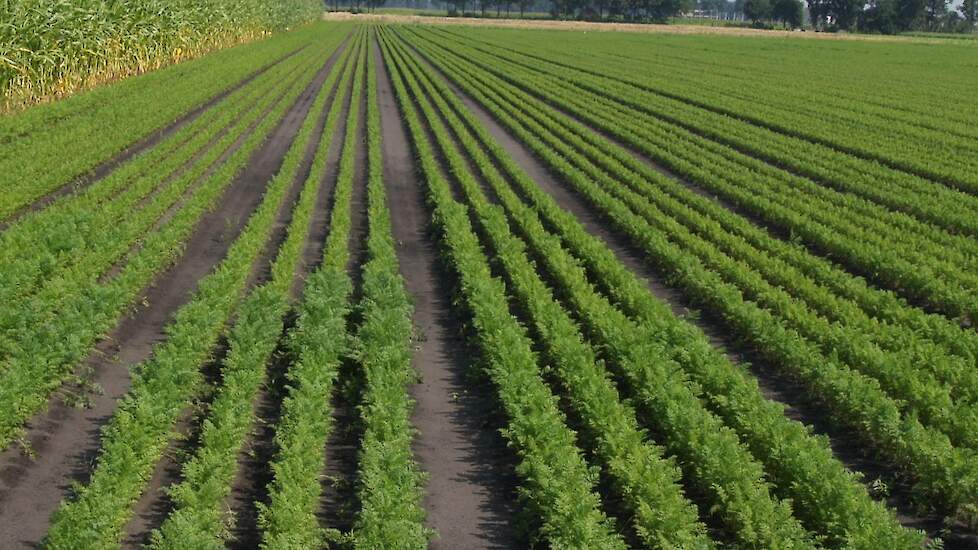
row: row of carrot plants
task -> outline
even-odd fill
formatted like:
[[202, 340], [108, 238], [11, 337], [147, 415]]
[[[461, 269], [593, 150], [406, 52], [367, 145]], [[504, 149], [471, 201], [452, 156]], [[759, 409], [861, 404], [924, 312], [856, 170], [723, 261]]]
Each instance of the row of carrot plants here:
[[[600, 80], [599, 93], [648, 115], [657, 117], [791, 172], [844, 192], [850, 192], [891, 209], [908, 213], [923, 221], [950, 231], [975, 235], [978, 225], [970, 214], [978, 203], [977, 197], [922, 178], [840, 152], [828, 147], [752, 125], [671, 97], [660, 95], [607, 76], [598, 76], [592, 71], [581, 72]], [[567, 63], [558, 63], [553, 66], [563, 72], [570, 70]]]
[[[839, 261], [861, 273], [865, 273], [911, 297], [923, 300], [954, 315], [972, 316], [969, 298], [972, 278], [961, 266], [968, 263], [955, 246], [945, 247], [923, 259], [917, 248], [903, 242], [915, 240], [904, 231], [899, 233], [901, 242], [895, 242], [896, 227], [878, 228], [871, 232], [864, 225], [844, 220], [838, 209], [787, 189], [779, 199], [772, 190], [785, 187], [774, 178], [758, 182], [758, 174], [750, 168], [733, 164], [701, 147], [705, 142], [690, 134], [687, 141], [679, 141], [675, 127], [660, 136], [648, 125], [622, 124], [621, 104], [602, 106], [596, 95], [580, 88], [568, 92], [558, 79], [542, 79], [532, 76], [521, 79], [526, 90], [547, 101], [560, 99], [562, 108], [571, 110], [583, 120], [621, 139], [677, 173], [732, 202], [766, 222], [800, 236], [816, 250], [826, 251]], [[505, 72], [499, 70], [500, 58], [495, 56], [490, 66], [483, 62], [480, 66], [504, 79], [526, 69], [510, 65]], [[959, 256], [957, 265], [942, 258]], [[850, 229], [850, 234], [841, 234], [840, 224]]]
[[[902, 346], [884, 351], [871, 342], [877, 328], [870, 323], [866, 333], [843, 324], [833, 324], [813, 310], [821, 306], [823, 311], [834, 311], [836, 304], [824, 294], [811, 295], [806, 302], [791, 295], [805, 289], [806, 279], [786, 275], [780, 266], [769, 261], [767, 257], [734, 240], [729, 251], [719, 250], [715, 242], [726, 235], [695, 235], [690, 229], [661, 211], [657, 205], [618, 183], [620, 177], [628, 177], [617, 170], [601, 170], [588, 160], [569, 152], [564, 139], [544, 135], [544, 140], [574, 162], [601, 186], [632, 209], [679, 246], [693, 253], [709, 268], [740, 289], [745, 297], [772, 312], [789, 328], [820, 347], [825, 354], [837, 354], [843, 363], [878, 380], [889, 394], [906, 402], [910, 409], [918, 414], [926, 425], [932, 425], [951, 436], [952, 441], [975, 449], [977, 443], [972, 427], [978, 417], [978, 411], [970, 402], [951, 398], [952, 386], [941, 382], [951, 382], [957, 394], [973, 395], [978, 386], [960, 383], [974, 370], [962, 359], [946, 358], [941, 366], [946, 367], [941, 380], [917, 366], [922, 363], [926, 365], [935, 359], [930, 356], [914, 356]], [[702, 228], [702, 221], [695, 218], [689, 226]]]
[[[444, 85], [431, 76], [431, 88], [442, 113], [451, 113], [467, 120], [453, 124], [458, 135], [514, 222], [535, 252], [534, 256], [551, 274], [560, 294], [570, 296], [570, 306], [589, 327], [597, 345], [616, 350], [613, 362], [622, 361], [626, 377], [643, 405], [656, 407], [655, 402], [673, 402], [673, 411], [660, 405], [646, 418], [655, 425], [680, 425], [684, 417], [698, 419], [701, 430], [718, 434], [707, 440], [710, 448], [726, 450], [725, 461], [713, 466], [722, 471], [725, 465], [754, 461], [719, 424], [701, 409], [696, 391], [675, 367], [667, 368], [669, 361], [676, 361], [687, 371], [714, 369], [716, 380], [707, 389], [722, 383], [724, 392], [739, 397], [730, 401], [730, 416], [717, 412], [742, 435], [777, 483], [774, 490], [795, 502], [795, 513], [815, 532], [828, 536], [833, 543], [842, 541], [855, 548], [872, 548], [895, 543], [900, 547], [918, 546], [922, 535], [902, 530], [889, 512], [869, 498], [864, 488], [834, 459], [825, 443], [809, 435], [804, 427], [785, 418], [781, 406], [765, 401], [754, 383], [710, 347], [704, 336], [673, 316], [614, 257], [600, 241], [588, 235], [572, 216], [562, 210], [509, 158]], [[643, 327], [622, 316], [592, 288], [578, 262], [612, 278], [609, 284], [639, 311], [653, 313], [645, 322], [655, 323], [655, 327]], [[547, 222], [553, 225], [580, 257], [580, 261], [563, 250], [560, 239], [546, 231], [537, 214], [524, 205], [505, 180], [513, 180]], [[657, 356], [659, 365], [656, 369], [642, 364]], [[678, 433], [674, 438], [695, 440], [704, 438]], [[674, 440], [668, 447], [675, 451], [683, 442]], [[665, 336], [669, 333], [679, 337], [672, 342]], [[505, 177], [495, 170], [494, 163], [505, 173]], [[485, 158], [483, 148], [491, 153], [492, 158]], [[466, 135], [466, 127], [479, 139]], [[710, 474], [702, 469], [692, 475]]]
[[280, 83], [283, 95], [275, 94], [274, 106], [224, 163], [210, 172], [172, 217], [156, 231], [148, 235], [116, 276], [103, 283], [88, 273], [75, 277], [71, 270], [52, 280], [42, 293], [31, 297], [27, 302], [31, 306], [21, 310], [23, 317], [5, 336], [11, 338], [10, 355], [4, 358], [3, 383], [0, 388], [3, 400], [0, 410], [0, 447], [6, 447], [17, 435], [21, 424], [45, 404], [50, 393], [58, 387], [90, 350], [99, 336], [107, 332], [153, 277], [178, 258], [184, 242], [192, 233], [198, 219], [211, 208], [260, 144], [311, 80], [319, 64], [318, 54], [310, 54], [298, 78]]
[[[715, 94], [721, 90], [734, 97], [743, 99], [751, 97], [762, 105], [815, 117], [846, 127], [854, 126], [877, 131], [895, 123], [901, 127], [898, 133], [923, 139], [937, 134], [943, 138], [978, 138], [975, 129], [967, 127], [961, 112], [948, 114], [947, 118], [935, 119], [906, 97], [866, 97], [864, 92], [837, 80], [823, 79], [806, 87], [786, 87], [782, 85], [785, 73], [782, 67], [771, 67], [755, 58], [746, 61], [751, 65], [750, 82], [745, 84], [745, 73], [743, 67], [732, 67], [730, 55], [713, 57], [708, 61], [700, 59], [695, 62], [682, 54], [650, 58], [648, 49], [642, 48], [625, 52], [608, 49], [609, 44], [603, 44], [588, 51], [589, 61], [609, 63], [620, 75], [625, 63], [638, 61], [653, 62], [657, 70], [668, 71], [670, 84], [682, 84], [683, 91], [694, 85], [699, 85], [701, 93]], [[702, 78], [705, 65], [709, 71], [707, 80]], [[651, 76], [659, 76], [654, 73], [645, 73], [643, 81]], [[957, 140], [958, 145], [968, 146], [965, 141]], [[657, 83], [666, 83], [660, 78]]]
[[970, 214], [978, 203], [978, 198], [966, 193], [906, 172], [850, 155], [822, 145], [753, 125], [666, 95], [661, 95], [605, 76], [601, 88], [602, 93], [641, 111], [661, 118], [764, 161], [843, 192], [850, 192], [891, 209], [908, 213], [923, 221], [953, 232], [961, 232], [973, 235], [978, 231], [978, 224]]
[[[0, 297], [5, 300], [21, 300], [40, 291], [52, 279], [70, 269], [74, 277], [100, 275], [119, 260], [170, 209], [234, 144], [240, 134], [252, 127], [266, 110], [278, 80], [294, 78], [293, 74], [299, 67], [283, 67], [281, 71], [271, 69], [266, 77], [245, 88], [186, 127], [187, 133], [173, 136], [186, 141], [175, 146], [168, 142], [128, 164], [99, 182], [99, 192], [103, 184], [117, 193], [108, 204], [101, 203], [96, 194], [86, 193], [43, 210], [7, 229], [2, 235], [4, 257], [0, 262]], [[0, 325], [4, 330], [23, 322], [23, 312], [12, 309], [4, 312]], [[134, 178], [131, 167], [138, 166], [145, 172]]]
[[466, 89], [489, 108], [556, 170], [610, 217], [615, 225], [653, 255], [678, 285], [699, 303], [721, 312], [738, 332], [761, 344], [761, 349], [771, 360], [807, 383], [814, 396], [822, 399], [845, 423], [854, 426], [889, 456], [919, 477], [921, 487], [936, 507], [953, 507], [970, 502], [974, 488], [951, 479], [969, 479], [970, 452], [952, 448], [946, 437], [924, 428], [911, 416], [901, 416], [898, 404], [882, 393], [874, 382], [822, 358], [809, 344], [778, 324], [768, 312], [744, 300], [740, 292], [718, 278], [699, 263], [670, 244], [642, 218], [636, 215], [619, 201], [596, 185], [583, 173], [547, 147], [538, 144], [540, 134], [530, 133], [524, 126], [532, 126], [513, 106], [513, 101], [493, 101], [487, 97], [490, 91], [469, 85]]
[[[642, 37], [610, 37], [596, 40], [589, 36], [564, 37], [559, 49], [538, 33], [520, 33], [497, 41], [534, 53], [546, 51], [560, 57], [583, 38], [589, 46], [580, 58], [591, 65], [608, 66], [624, 77], [636, 76], [627, 70], [641, 62], [654, 69], [641, 74], [644, 83], [650, 81], [674, 93], [697, 86], [696, 97], [703, 98], [718, 92], [741, 99], [748, 99], [766, 106], [785, 109], [795, 114], [805, 114], [846, 127], [856, 126], [862, 129], [884, 130], [894, 123], [898, 126], [897, 133], [923, 140], [937, 132], [943, 140], [949, 137], [974, 139], [978, 132], [967, 124], [969, 106], [950, 105], [946, 116], [935, 120], [926, 108], [928, 102], [941, 101], [958, 86], [966, 87], [967, 76], [937, 72], [938, 76], [947, 76], [939, 87], [928, 81], [920, 82], [922, 64], [931, 73], [937, 68], [923, 59], [914, 59], [914, 71], [886, 62], [886, 53], [881, 58], [870, 55], [872, 46], [848, 43], [848, 61], [859, 71], [850, 78], [838, 78], [813, 68], [811, 54], [826, 53], [816, 45], [795, 42], [791, 45], [794, 52], [806, 57], [806, 63], [770, 64], [770, 51], [763, 48], [763, 41], [744, 41], [733, 38], [736, 47], [709, 47], [718, 45], [715, 37], [693, 37], [683, 41], [706, 47], [701, 50], [688, 47], [670, 48], [676, 37], [663, 37], [654, 48]], [[809, 77], [809, 85], [802, 87], [784, 87], [786, 79]], [[959, 139], [956, 144], [967, 149], [975, 146]], [[892, 85], [880, 88], [881, 81]], [[867, 94], [867, 90], [876, 90], [875, 94]]]
[[[39, 253], [46, 272], [49, 268], [51, 273], [38, 273], [31, 264], [11, 265], [11, 285], [5, 288], [5, 292], [16, 293], [33, 301], [33, 307], [11, 311], [5, 318], [2, 325], [13, 348], [21, 343], [14, 337], [27, 338], [34, 335], [12, 332], [16, 327], [31, 328], [47, 312], [43, 304], [60, 302], [74, 287], [65, 284], [65, 280], [73, 281], [75, 285], [90, 284], [121, 256], [129, 252], [139, 233], [133, 234], [139, 226], [132, 226], [125, 220], [115, 220], [107, 225], [107, 231], [116, 231], [91, 242], [88, 254], [69, 246], [62, 256], [73, 259], [59, 262], [46, 259], [42, 245]], [[161, 200], [151, 201], [158, 206], [155, 210], [145, 210], [141, 213], [132, 213], [131, 218], [143, 225], [156, 223], [162, 212], [158, 209], [172, 204], [195, 191], [201, 177], [220, 166], [220, 161], [235, 150], [235, 143], [241, 135], [250, 130], [267, 115], [268, 110], [280, 100], [287, 89], [283, 82], [295, 82], [302, 74], [302, 69], [312, 65], [315, 61], [308, 57], [303, 63], [291, 68], [288, 73], [270, 72], [267, 83], [270, 87], [260, 106], [238, 119], [216, 145], [203, 153], [198, 163], [184, 171], [177, 180], [160, 192]], [[117, 232], [124, 226], [130, 228], [129, 235]], [[71, 219], [63, 221], [69, 226], [65, 229], [71, 234]], [[29, 288], [33, 278], [38, 289]], [[82, 215], [90, 218], [97, 215], [90, 212]], [[109, 209], [92, 205], [96, 211]], [[12, 228], [12, 234], [19, 230], [19, 225]], [[63, 220], [55, 219], [53, 223], [58, 224]], [[280, 79], [286, 75], [291, 78]], [[51, 235], [56, 239], [60, 235]]]
[[[675, 216], [686, 217], [700, 215], [706, 230], [713, 223], [719, 224], [725, 231], [776, 258], [782, 264], [780, 268], [792, 273], [796, 270], [841, 298], [851, 301], [866, 313], [853, 310], [842, 300], [833, 301], [833, 308], [843, 310], [835, 313], [849, 323], [855, 322], [866, 315], [878, 318], [893, 325], [877, 326], [877, 332], [896, 332], [885, 341], [904, 348], [915, 348], [923, 342], [906, 340], [918, 334], [925, 339], [933, 340], [950, 352], [972, 362], [978, 349], [978, 342], [974, 334], [937, 315], [928, 315], [915, 308], [908, 307], [890, 293], [875, 289], [821, 258], [807, 253], [801, 247], [772, 237], [762, 229], [712, 201], [693, 192], [678, 182], [661, 174], [588, 128], [548, 107], [541, 101], [523, 96], [520, 100], [530, 101], [549, 116], [537, 119], [549, 121], [549, 129], [556, 135], [575, 142], [576, 147], [589, 159], [605, 169], [620, 171], [621, 181], [664, 207]], [[832, 315], [832, 311], [824, 310], [825, 315]]]
[[289, 77], [298, 69], [293, 57], [270, 68], [233, 92], [184, 126], [164, 138], [155, 146], [138, 154], [78, 192], [60, 197], [43, 209], [27, 213], [4, 229], [0, 237], [3, 247], [0, 253], [0, 265], [4, 266], [4, 286], [18, 286], [23, 294], [31, 289], [31, 284], [78, 259], [73, 252], [84, 246], [93, 246], [106, 239], [102, 235], [109, 227], [126, 219], [122, 213], [131, 214], [142, 208], [184, 170], [188, 169], [210, 147], [229, 132], [243, 115], [257, 117], [251, 110], [258, 108], [259, 102], [270, 94], [277, 80]]
[[[172, 180], [174, 171], [190, 160], [189, 156], [203, 150], [217, 136], [228, 129], [236, 114], [254, 106], [260, 97], [259, 92], [268, 93], [272, 88], [270, 80], [264, 87], [257, 81], [251, 86], [244, 87], [186, 127], [182, 132], [124, 165], [78, 195], [65, 197], [44, 209], [20, 219], [1, 234], [0, 264], [3, 268], [0, 290], [5, 297], [14, 298], [31, 293], [35, 287], [56, 272], [82, 257], [72, 253], [105, 241], [104, 233], [121, 220], [120, 212], [135, 213]], [[97, 198], [103, 189], [115, 196], [110, 204], [105, 204]], [[159, 174], [150, 175], [149, 170], [158, 163], [164, 163]], [[172, 164], [163, 162], [172, 156], [180, 157]], [[192, 142], [186, 139], [196, 135]]]
[[[756, 98], [777, 97], [777, 92], [763, 92], [755, 82], [742, 79], [734, 89], [741, 93], [721, 93], [700, 82], [690, 83], [634, 71], [634, 63], [626, 62], [617, 63], [606, 58], [589, 62], [585, 59], [577, 60], [574, 64], [669, 97], [716, 112], [752, 125], [771, 129], [782, 134], [797, 137], [935, 180], [972, 192], [978, 191], [978, 180], [973, 175], [978, 163], [957, 151], [973, 148], [973, 138], [958, 137], [942, 130], [930, 130], [901, 123], [891, 117], [884, 121], [875, 121], [861, 114], [856, 107], [828, 109], [819, 100], [816, 113], [799, 112], [799, 106], [773, 105]], [[522, 51], [537, 54], [536, 50], [528, 47]], [[844, 132], [837, 131], [840, 126], [846, 128]]]
[[[604, 168], [622, 172], [621, 181], [666, 208], [675, 216], [689, 217], [700, 213], [704, 227], [716, 222], [729, 233], [776, 258], [783, 263], [780, 268], [794, 272], [792, 268], [840, 297], [855, 302], [867, 315], [885, 320], [894, 326], [878, 327], [881, 331], [896, 331], [892, 344], [907, 348], [917, 347], [921, 342], [905, 343], [915, 333], [938, 342], [952, 353], [970, 361], [974, 359], [978, 346], [974, 334], [936, 315], [927, 315], [915, 308], [908, 307], [890, 293], [878, 291], [817, 256], [806, 254], [802, 248], [772, 237], [761, 229], [719, 205], [691, 191], [676, 181], [664, 176], [586, 127], [548, 107], [542, 101], [524, 97], [520, 98], [539, 106], [538, 112], [548, 113], [546, 117], [538, 116], [555, 135], [575, 142], [576, 147], [590, 160]], [[864, 314], [851, 310], [835, 314], [851, 324]], [[845, 303], [840, 300], [833, 303], [833, 308], [846, 308]], [[906, 330], [901, 331], [901, 325], [906, 325]], [[827, 309], [824, 315], [833, 315]]]
[[[730, 60], [728, 51], [727, 60], [717, 57], [713, 67], [723, 66], [706, 81], [699, 81], [703, 87], [702, 91], [713, 93], [725, 86], [731, 87], [732, 96], [745, 100], [752, 93], [762, 92], [760, 102], [766, 106], [788, 110], [795, 114], [805, 114], [837, 123], [842, 127], [856, 126], [861, 131], [887, 129], [888, 125], [895, 125], [900, 138], [925, 138], [939, 135], [942, 141], [950, 137], [959, 145], [968, 146], [962, 139], [978, 137], [978, 131], [967, 126], [969, 107], [948, 109], [948, 116], [937, 119], [928, 116], [926, 107], [916, 102], [940, 99], [941, 94], [965, 84], [964, 79], [952, 78], [942, 82], [943, 86], [933, 86], [913, 80], [919, 77], [919, 69], [925, 62], [916, 64], [918, 75], [911, 75], [902, 66], [894, 72], [895, 66], [878, 60], [871, 61], [856, 53], [862, 69], [871, 69], [874, 64], [881, 69], [880, 73], [859, 75], [847, 82], [820, 75], [818, 82], [809, 87], [786, 87], [777, 85], [785, 75], [779, 67], [769, 67], [765, 70], [754, 60], [748, 60], [759, 77], [748, 86], [743, 86], [745, 74], [741, 68], [732, 67], [723, 61]], [[697, 81], [695, 68], [688, 65], [677, 70], [677, 76], [687, 87]], [[865, 89], [879, 89], [879, 79], [893, 83], [893, 89], [880, 90], [875, 96], [866, 97]], [[676, 57], [667, 69], [681, 67], [682, 59]], [[790, 66], [796, 75], [805, 65], [799, 64]], [[910, 81], [896, 82], [896, 75], [905, 78], [910, 75]], [[888, 76], [879, 76], [884, 72], [888, 72]]]
[[229, 88], [301, 49], [325, 34], [347, 34], [349, 25], [321, 23], [289, 33], [284, 33], [267, 40], [218, 52], [181, 64], [133, 78], [61, 101], [37, 107], [0, 120], [0, 141], [3, 145], [0, 161], [0, 186], [6, 191], [0, 202], [0, 221], [43, 195], [80, 177], [109, 160], [120, 152]]
[[407, 392], [408, 387], [417, 377], [411, 366], [413, 340], [412, 307], [403, 279], [400, 274], [384, 187], [383, 166], [377, 84], [376, 39], [371, 29], [367, 69], [366, 107], [368, 232], [366, 261], [362, 269], [362, 298], [359, 310], [362, 321], [357, 330], [353, 353], [363, 373], [364, 386], [359, 407], [363, 425], [358, 470], [358, 497], [360, 508], [352, 534], [355, 548], [427, 548], [430, 531], [424, 526], [425, 512], [422, 506], [424, 476], [413, 457], [411, 415], [414, 403]]
[[[284, 162], [286, 169], [279, 175], [291, 182], [309, 144], [317, 146], [310, 172], [304, 181], [290, 221], [287, 235], [271, 267], [271, 279], [255, 290], [242, 305], [229, 339], [229, 352], [221, 367], [222, 383], [205, 419], [195, 456], [183, 465], [184, 479], [169, 491], [175, 507], [158, 530], [154, 532], [151, 546], [158, 549], [205, 548], [223, 548], [236, 518], [228, 513], [225, 502], [230, 493], [247, 437], [256, 421], [255, 408], [256, 396], [266, 377], [267, 366], [284, 330], [284, 316], [289, 307], [291, 290], [311, 225], [311, 220], [323, 178], [323, 169], [351, 76], [356, 70], [358, 53], [352, 45], [343, 55], [350, 61], [343, 70], [343, 59], [327, 79]], [[335, 84], [338, 92], [333, 96], [319, 144], [310, 143], [311, 134]], [[355, 94], [360, 83], [358, 78], [353, 84]]]
[[[151, 358], [135, 368], [136, 377], [130, 390], [104, 431], [100, 453], [89, 483], [79, 490], [77, 497], [64, 503], [54, 517], [46, 542], [48, 548], [118, 547], [123, 528], [132, 513], [132, 506], [146, 487], [153, 468], [174, 437], [174, 424], [204, 386], [201, 366], [214, 351], [219, 338], [240, 303], [257, 258], [262, 254], [281, 209], [292, 207], [284, 201], [295, 180], [330, 88], [324, 86], [315, 100], [320, 109], [311, 109], [276, 176], [270, 181], [260, 205], [214, 272], [202, 279], [192, 300], [180, 309], [167, 329], [167, 340], [155, 349]], [[226, 419], [239, 393], [247, 383], [247, 372], [266, 361], [275, 346], [279, 332], [267, 333], [269, 326], [280, 325], [293, 279], [292, 275], [308, 229], [308, 213], [295, 217], [277, 266], [275, 281], [248, 301], [232, 337], [233, 346], [225, 363], [229, 376], [224, 382], [232, 384], [214, 412]], [[201, 503], [201, 510], [218, 499], [222, 476], [204, 467], [228, 466], [226, 453], [215, 465], [206, 454], [185, 471], [187, 478], [173, 493], [178, 503], [199, 488], [200, 494], [185, 503]], [[226, 422], [205, 424], [204, 448], [217, 451], [232, 438], [235, 427]], [[208, 539], [193, 525], [180, 532], [180, 518], [194, 519], [194, 515], [177, 515], [172, 525], [175, 534], [193, 535], [198, 543]], [[214, 517], [197, 510], [197, 520]], [[338, 63], [331, 74], [334, 80], [341, 67]], [[210, 479], [213, 485], [193, 483]]]
[[508, 419], [504, 434], [520, 457], [517, 472], [523, 481], [521, 493], [536, 522], [539, 537], [558, 547], [623, 548], [624, 543], [601, 509], [600, 499], [595, 490], [596, 477], [589, 469], [557, 405], [556, 399], [541, 377], [531, 342], [524, 329], [510, 314], [504, 283], [492, 275], [487, 261], [469, 221], [466, 208], [454, 200], [436, 159], [398, 67], [385, 53], [385, 66], [391, 77], [403, 118], [407, 124], [433, 209], [433, 223], [452, 269], [459, 277], [462, 298], [472, 317], [471, 321], [490, 377], [497, 389], [499, 401]]
[[[531, 324], [546, 348], [547, 358], [555, 367], [561, 386], [571, 402], [576, 415], [580, 417], [593, 450], [616, 485], [618, 494], [626, 501], [635, 529], [642, 540], [652, 547], [709, 548], [713, 546], [697, 516], [696, 508], [686, 500], [678, 483], [680, 473], [673, 461], [664, 459], [662, 449], [648, 442], [636, 419], [634, 411], [620, 400], [617, 390], [597, 361], [594, 350], [584, 342], [573, 321], [557, 302], [526, 257], [522, 244], [510, 234], [502, 211], [488, 203], [449, 134], [411, 72], [415, 71], [399, 52], [389, 50], [391, 61], [399, 64], [405, 72], [406, 79], [451, 170], [472, 207], [471, 218], [492, 243], [492, 249], [507, 270], [507, 280], [531, 319]], [[457, 129], [457, 121], [444, 109], [440, 109], [449, 124]], [[480, 166], [488, 166], [490, 160], [483, 158], [476, 161]]]
[[[770, 165], [644, 113], [633, 110], [612, 98], [604, 97], [594, 85], [587, 88], [565, 82], [573, 79], [560, 70], [548, 79], [537, 78], [541, 69], [535, 65], [531, 68], [535, 81], [544, 83], [545, 89], [534, 86], [527, 91], [552, 102], [556, 99], [588, 114], [580, 115], [584, 120], [625, 141], [677, 173], [733, 202], [767, 223], [800, 236], [817, 250], [826, 251], [859, 271], [917, 299], [956, 315], [969, 315], [969, 298], [978, 284], [972, 272], [974, 241], [930, 228], [912, 219], [786, 173]], [[505, 79], [515, 72], [526, 72], [528, 68], [495, 54], [490, 64], [481, 64]], [[630, 122], [625, 125], [608, 122], [588, 113], [595, 104]], [[487, 54], [468, 50], [477, 56]], [[676, 164], [675, 156], [683, 160]]]
[[[726, 118], [713, 116], [703, 110], [686, 105], [679, 101], [661, 98], [592, 71], [578, 69], [569, 63], [557, 62], [546, 62], [533, 55], [515, 55], [502, 48], [495, 49], [476, 45], [479, 50], [506, 64], [530, 69], [540, 74], [559, 79], [567, 88], [568, 82], [578, 100], [586, 98], [590, 101], [614, 105], [620, 115], [623, 110], [643, 126], [662, 128], [668, 130], [673, 127], [684, 131], [690, 138], [713, 147], [719, 142], [725, 147], [734, 144], [733, 139], [747, 128]], [[782, 150], [774, 157], [777, 166], [764, 163], [752, 156], [774, 145], [777, 135], [744, 135], [731, 150], [716, 149], [731, 160], [774, 178], [793, 182], [797, 188], [819, 198], [832, 201], [840, 207], [864, 213], [877, 224], [882, 221], [909, 230], [909, 238], [926, 237], [939, 243], [956, 243], [955, 249], [974, 249], [974, 242], [966, 238], [949, 235], [938, 229], [915, 221], [854, 197], [838, 193], [777, 167], [795, 162], [801, 154], [795, 151], [789, 155]], [[941, 220], [953, 217], [947, 212], [961, 202], [952, 196], [940, 203], [935, 215]], [[817, 181], [821, 182], [832, 181], [832, 173], [843, 163], [836, 159], [826, 164]], [[851, 170], [834, 180], [851, 186], [852, 180], [863, 178], [862, 172], [873, 172], [873, 166], [861, 168], [855, 177]], [[830, 151], [808, 157], [801, 163], [806, 165], [812, 160], [832, 155]], [[878, 175], [870, 180], [872, 189], [880, 189], [882, 176]], [[957, 218], [966, 224], [971, 223], [966, 212]], [[935, 194], [932, 190], [926, 189], [928, 196]], [[744, 155], [737, 147], [746, 150], [748, 154]]]
[[[307, 279], [294, 328], [288, 333], [287, 344], [291, 364], [286, 374], [288, 387], [275, 437], [277, 453], [271, 464], [273, 478], [268, 489], [268, 503], [259, 503], [259, 521], [262, 531], [262, 547], [268, 549], [311, 548], [325, 546], [327, 535], [320, 525], [318, 515], [322, 491], [321, 479], [325, 463], [323, 450], [332, 427], [330, 403], [339, 374], [339, 363], [351, 348], [347, 327], [353, 285], [349, 274], [352, 195], [354, 185], [359, 113], [361, 105], [368, 35], [361, 28], [357, 40], [357, 67], [349, 102], [331, 213], [329, 219], [329, 231], [323, 251], [322, 263]], [[317, 172], [325, 169], [326, 156], [317, 159]]]
[[[752, 298], [776, 311], [805, 336], [820, 344], [826, 352], [840, 351], [846, 361], [880, 378], [885, 386], [965, 441], [970, 441], [969, 418], [974, 416], [971, 404], [978, 385], [969, 361], [971, 354], [955, 355], [918, 336], [913, 328], [880, 324], [861, 312], [852, 304], [811, 281], [803, 274], [716, 227], [716, 222], [703, 217], [649, 185], [637, 171], [621, 165], [616, 158], [587, 143], [581, 144], [583, 137], [593, 134], [579, 128], [576, 136], [549, 118], [536, 116], [538, 120], [552, 132], [541, 137], [558, 150], [569, 150], [569, 143], [575, 143], [586, 151], [587, 161], [601, 164], [600, 168], [589, 164], [590, 172], [602, 185], [624, 200], [683, 245], [698, 251], [705, 261], [720, 262], [728, 277], [749, 291]], [[652, 181], [659, 183], [666, 181], [652, 172]], [[630, 192], [617, 182], [625, 181], [636, 193]], [[751, 271], [758, 271], [767, 281], [753, 275]], [[616, 149], [605, 142], [604, 151]], [[637, 193], [650, 193], [649, 200]], [[919, 365], [924, 365], [927, 370], [918, 372]], [[671, 221], [670, 216], [684, 226]], [[713, 249], [714, 243], [721, 253]]]

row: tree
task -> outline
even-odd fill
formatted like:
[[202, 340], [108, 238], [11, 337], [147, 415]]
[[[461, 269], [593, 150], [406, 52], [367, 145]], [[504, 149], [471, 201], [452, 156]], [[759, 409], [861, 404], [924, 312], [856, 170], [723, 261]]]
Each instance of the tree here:
[[533, 4], [534, 0], [516, 0], [520, 10], [520, 18], [522, 19], [524, 16], [526, 8]]
[[829, 10], [829, 5], [827, 0], [806, 0], [808, 6], [809, 16], [812, 26], [819, 30], [823, 28], [828, 24]]
[[647, 16], [656, 21], [662, 22], [684, 10], [691, 8], [691, 0], [645, 0], [644, 6]]
[[896, 0], [874, 0], [866, 10], [860, 15], [859, 28], [864, 31], [885, 34], [894, 34], [899, 31], [899, 27]]
[[698, 0], [697, 5], [698, 9], [708, 12], [722, 12], [726, 11], [728, 2], [725, 0]]
[[900, 30], [904, 31], [919, 28], [924, 20], [926, 13], [926, 4], [927, 0], [896, 0], [897, 25]]
[[924, 13], [928, 30], [937, 30], [941, 24], [945, 21], [948, 10], [948, 0], [925, 0]]
[[802, 25], [804, 16], [804, 9], [800, 0], [775, 0], [771, 11], [771, 15], [774, 20], [779, 21], [786, 26], [792, 28], [797, 28]]
[[840, 29], [845, 30], [850, 30], [855, 25], [864, 6], [864, 2], [860, 0], [828, 0], [828, 14], [831, 16], [833, 24]]
[[978, 0], [964, 0], [962, 4], [959, 8], [959, 10], [963, 18], [973, 27], [978, 21]]
[[743, 6], [743, 10], [746, 17], [756, 24], [760, 21], [770, 19], [772, 14], [772, 6], [769, 0], [745, 0]]
[[451, 6], [449, 14], [457, 14], [464, 17], [467, 0], [447, 0], [448, 5]]

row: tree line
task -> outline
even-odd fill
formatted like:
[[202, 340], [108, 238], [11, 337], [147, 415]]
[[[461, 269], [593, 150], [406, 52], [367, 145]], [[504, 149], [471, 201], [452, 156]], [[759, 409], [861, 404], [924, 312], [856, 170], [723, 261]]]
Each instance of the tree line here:
[[[597, 21], [666, 22], [675, 17], [690, 14], [695, 10], [732, 19], [745, 18], [749, 24], [760, 27], [801, 28], [807, 24], [818, 31], [853, 31], [890, 34], [909, 31], [973, 32], [978, 22], [978, 0], [963, 0], [963, 4], [952, 9], [951, 0], [430, 0], [347, 0], [370, 10], [384, 4], [409, 7], [443, 5], [450, 15], [478, 13], [484, 15], [518, 12], [522, 18], [526, 11], [547, 12], [553, 18]], [[341, 0], [327, 0], [338, 8]]]

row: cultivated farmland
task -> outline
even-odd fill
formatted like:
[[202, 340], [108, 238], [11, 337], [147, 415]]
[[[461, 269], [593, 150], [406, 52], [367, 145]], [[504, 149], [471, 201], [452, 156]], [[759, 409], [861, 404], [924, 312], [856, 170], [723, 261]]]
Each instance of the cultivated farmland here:
[[392, 23], [369, 20], [317, 22], [0, 118], [0, 548], [91, 548], [798, 548], [857, 549], [978, 548], [978, 113], [975, 45], [964, 42], [820, 40], [780, 35], [691, 35]]

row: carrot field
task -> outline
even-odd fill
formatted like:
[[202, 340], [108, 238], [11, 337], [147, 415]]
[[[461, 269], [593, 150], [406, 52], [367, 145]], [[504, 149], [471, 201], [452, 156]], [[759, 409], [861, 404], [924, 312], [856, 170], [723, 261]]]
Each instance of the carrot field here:
[[811, 39], [786, 33], [602, 32], [555, 24], [543, 29], [348, 18], [301, 24], [284, 10], [273, 33], [236, 30], [218, 52], [206, 41], [190, 60], [168, 58], [126, 79], [77, 76], [69, 96], [0, 117], [0, 548], [97, 549], [529, 548], [978, 549], [978, 235], [978, 49], [968, 41]]

